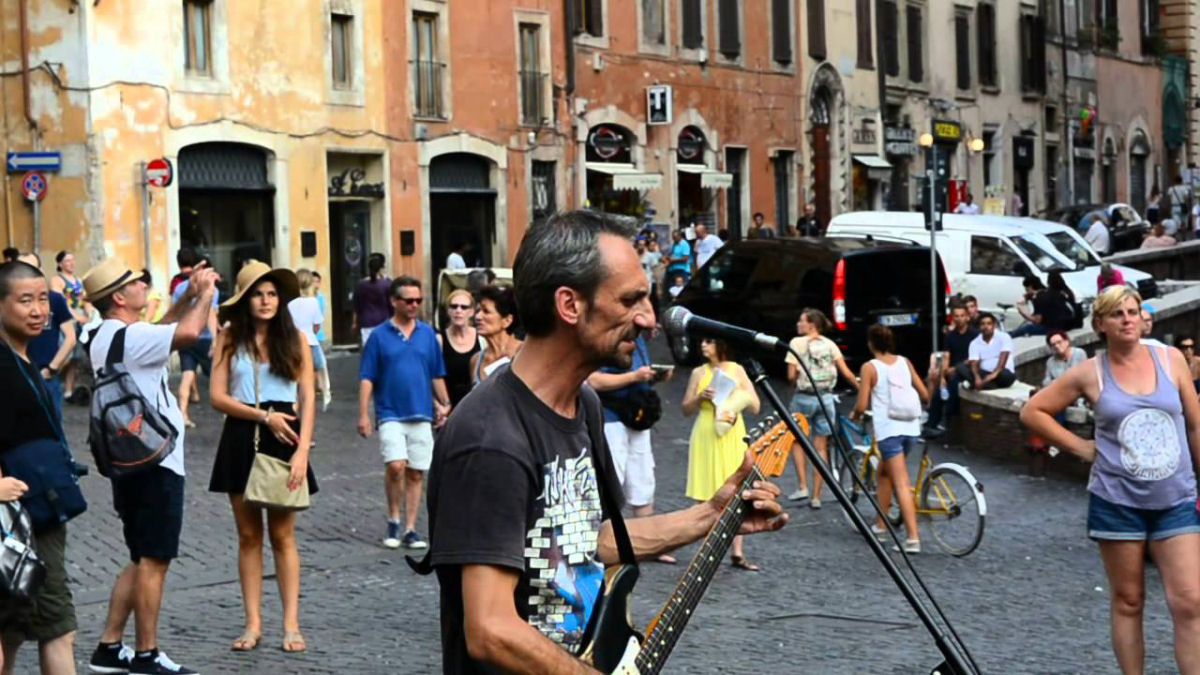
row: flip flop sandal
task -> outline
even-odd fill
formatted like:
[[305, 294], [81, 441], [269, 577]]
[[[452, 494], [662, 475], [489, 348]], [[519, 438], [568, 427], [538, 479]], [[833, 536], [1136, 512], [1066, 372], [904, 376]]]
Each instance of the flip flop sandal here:
[[734, 568], [748, 571], [757, 572], [760, 568], [747, 560], [744, 556], [731, 556], [731, 563]]
[[300, 631], [285, 631], [281, 648], [284, 652], [291, 653], [300, 653], [306, 651], [307, 648], [305, 640]]
[[245, 652], [253, 651], [258, 645], [262, 634], [247, 630], [239, 637], [235, 640], [232, 647], [232, 651]]

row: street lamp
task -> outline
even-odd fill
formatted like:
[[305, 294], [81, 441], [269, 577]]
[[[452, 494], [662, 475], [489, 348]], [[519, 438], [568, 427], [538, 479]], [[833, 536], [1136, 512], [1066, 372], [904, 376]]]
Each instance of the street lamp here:
[[918, 141], [920, 146], [926, 148], [932, 148], [934, 141], [933, 135], [927, 132], [921, 134]]
[[939, 216], [936, 201], [937, 164], [938, 154], [934, 147], [934, 138], [931, 133], [926, 132], [921, 134], [918, 140], [919, 145], [926, 149], [926, 175], [928, 187], [928, 212], [930, 220], [928, 227], [930, 234], [931, 302], [931, 352], [936, 354], [939, 350], [939, 325], [938, 318], [940, 314], [937, 300], [938, 296], [938, 270], [936, 246], [936, 236]]
[[984, 139], [976, 137], [970, 140], [968, 146], [969, 150], [974, 153], [978, 153], [984, 150], [986, 145]]

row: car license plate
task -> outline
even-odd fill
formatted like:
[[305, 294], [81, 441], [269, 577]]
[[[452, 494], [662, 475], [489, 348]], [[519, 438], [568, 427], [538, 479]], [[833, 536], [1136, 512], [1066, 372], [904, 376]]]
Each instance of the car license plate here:
[[917, 314], [895, 314], [891, 315], [883, 315], [879, 317], [879, 324], [890, 327], [897, 326], [915, 325], [917, 321]]

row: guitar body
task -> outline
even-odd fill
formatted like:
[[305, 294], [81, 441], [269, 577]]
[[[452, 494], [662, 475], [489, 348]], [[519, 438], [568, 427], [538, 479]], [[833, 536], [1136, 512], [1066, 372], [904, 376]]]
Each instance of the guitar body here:
[[617, 565], [606, 569], [603, 592], [595, 605], [586, 630], [582, 647], [581, 658], [603, 673], [619, 673], [633, 661], [628, 657], [632, 644], [633, 653], [640, 646], [643, 636], [632, 627], [630, 607], [630, 598], [640, 573], [636, 566]]

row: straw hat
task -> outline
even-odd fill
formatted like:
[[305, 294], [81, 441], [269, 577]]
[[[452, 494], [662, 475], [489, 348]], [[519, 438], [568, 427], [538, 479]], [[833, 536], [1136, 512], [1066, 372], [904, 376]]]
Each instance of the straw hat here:
[[299, 296], [299, 284], [295, 273], [289, 269], [283, 268], [272, 268], [265, 263], [251, 259], [238, 272], [236, 280], [236, 292], [232, 297], [221, 303], [218, 315], [219, 319], [223, 324], [227, 320], [229, 311], [241, 301], [244, 295], [260, 281], [266, 279], [270, 280], [275, 284], [281, 303], [285, 304]]
[[142, 278], [143, 273], [130, 268], [121, 258], [114, 256], [106, 259], [91, 269], [82, 279], [86, 300], [92, 302], [107, 297], [127, 284]]

